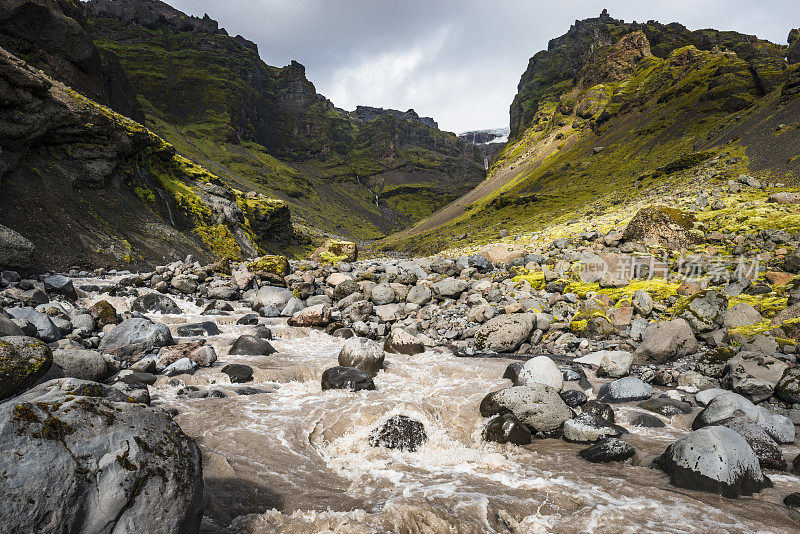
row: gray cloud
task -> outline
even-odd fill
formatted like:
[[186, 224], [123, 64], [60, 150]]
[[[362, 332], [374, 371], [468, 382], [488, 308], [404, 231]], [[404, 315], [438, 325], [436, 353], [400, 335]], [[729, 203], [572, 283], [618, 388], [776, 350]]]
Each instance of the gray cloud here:
[[732, 0], [649, 2], [617, 0], [600, 3], [587, 0], [541, 1], [503, 0], [167, 0], [173, 7], [198, 16], [208, 13], [233, 35], [240, 34], [258, 43], [262, 58], [271, 65], [285, 65], [294, 59], [306, 65], [308, 78], [339, 107], [353, 109], [357, 104], [404, 109], [413, 108], [420, 114], [434, 117], [443, 129], [458, 131], [507, 125], [508, 108], [529, 58], [537, 51], [546, 48], [548, 40], [564, 33], [575, 20], [596, 16], [604, 6], [613, 17], [625, 20], [679, 22], [692, 29], [709, 28], [736, 30], [783, 44], [792, 25], [800, 25], [800, 3], [796, 0]]

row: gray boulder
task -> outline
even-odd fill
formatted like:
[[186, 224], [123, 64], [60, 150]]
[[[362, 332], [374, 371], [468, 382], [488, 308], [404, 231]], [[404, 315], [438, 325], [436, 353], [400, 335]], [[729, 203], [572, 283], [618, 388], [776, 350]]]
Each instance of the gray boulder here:
[[386, 352], [399, 354], [412, 355], [425, 352], [425, 346], [420, 340], [411, 334], [400, 328], [396, 328], [391, 331], [384, 344], [384, 349]]
[[590, 447], [579, 451], [579, 456], [592, 463], [607, 463], [613, 461], [624, 461], [634, 456], [636, 451], [631, 445], [614, 437], [602, 440]]
[[136, 298], [131, 305], [131, 310], [137, 312], [145, 314], [150, 313], [175, 314], [181, 314], [182, 310], [170, 297], [157, 293], [149, 293]]
[[352, 337], [346, 341], [339, 353], [338, 360], [339, 365], [343, 367], [350, 367], [359, 369], [370, 377], [374, 377], [383, 366], [385, 357], [384, 351], [379, 344], [374, 341], [360, 337]]
[[694, 431], [676, 441], [656, 460], [655, 464], [669, 475], [671, 483], [678, 487], [717, 493], [729, 498], [735, 498], [741, 495], [750, 495], [772, 485], [771, 481], [762, 474], [758, 458], [746, 440], [732, 429], [720, 426], [713, 426]]
[[66, 276], [58, 274], [47, 276], [44, 281], [45, 290], [50, 294], [56, 294], [61, 295], [71, 300], [77, 300], [77, 294], [73, 285], [72, 279]]
[[36, 329], [36, 337], [47, 343], [51, 343], [59, 340], [62, 336], [60, 331], [49, 317], [45, 314], [30, 308], [11, 308], [6, 310], [9, 315], [13, 318], [27, 321], [33, 325]]
[[622, 427], [609, 422], [605, 419], [595, 414], [587, 413], [582, 413], [576, 417], [565, 421], [563, 428], [563, 435], [564, 439], [571, 442], [584, 443], [589, 443], [598, 441], [607, 438], [620, 436], [627, 431]]
[[20, 336], [9, 336], [0, 338], [0, 400], [19, 393], [33, 384], [47, 373], [51, 366], [53, 358], [50, 348], [41, 341], [35, 338]]
[[792, 369], [788, 369], [776, 385], [775, 392], [778, 397], [784, 401], [793, 404], [800, 403], [800, 368], [794, 368]]
[[174, 341], [168, 327], [164, 324], [152, 322], [145, 318], [132, 318], [124, 321], [105, 334], [99, 346], [100, 351], [110, 351], [134, 345], [141, 346], [145, 351], [158, 347], [173, 345]]
[[643, 340], [635, 353], [635, 357], [640, 360], [661, 364], [673, 359], [682, 357], [695, 352], [697, 348], [697, 341], [689, 324], [684, 319], [676, 319], [659, 323], [654, 326], [650, 326], [645, 330]]
[[242, 335], [234, 341], [229, 350], [229, 355], [269, 355], [277, 351], [267, 340], [251, 335]]
[[211, 321], [206, 321], [201, 323], [193, 323], [179, 326], [176, 330], [176, 334], [181, 337], [204, 337], [220, 335], [220, 331], [216, 323]]
[[4, 313], [0, 312], [0, 337], [9, 336], [23, 336], [24, 334], [23, 330], [7, 316]]
[[513, 352], [525, 341], [529, 338], [536, 320], [535, 314], [506, 314], [491, 319], [482, 325], [475, 334], [475, 348], [482, 351], [507, 352]]
[[273, 286], [263, 286], [251, 297], [253, 309], [257, 311], [262, 308], [273, 306], [279, 310], [283, 309], [294, 296], [292, 291], [284, 288]]
[[561, 398], [556, 390], [549, 386], [541, 384], [530, 384], [532, 385], [515, 386], [490, 393], [482, 400], [480, 407], [481, 416], [488, 417], [509, 411], [515, 415], [519, 420], [538, 432], [551, 432], [560, 428], [566, 420], [572, 417], [573, 413]]
[[647, 317], [653, 312], [654, 302], [650, 294], [643, 290], [638, 290], [633, 294], [632, 301], [633, 310], [644, 317]]
[[0, 474], [7, 491], [0, 509], [0, 523], [7, 532], [61, 533], [66, 532], [96, 533], [131, 532], [186, 533], [199, 531], [203, 505], [203, 483], [200, 453], [196, 445], [165, 412], [125, 401], [128, 397], [114, 388], [92, 382], [59, 378], [40, 385], [13, 401], [0, 404]]
[[432, 291], [427, 285], [416, 285], [410, 289], [406, 297], [406, 302], [414, 304], [423, 305], [427, 304], [432, 298]]
[[607, 376], [613, 378], [619, 378], [627, 375], [634, 360], [634, 356], [631, 352], [616, 350], [608, 350], [602, 351], [602, 357], [597, 372], [597, 376]]
[[724, 322], [726, 315], [728, 300], [726, 296], [721, 293], [714, 291], [707, 290], [701, 291], [692, 296], [688, 302], [677, 312], [677, 316], [685, 320], [690, 326], [694, 332], [709, 332], [722, 326]]
[[378, 284], [372, 289], [371, 296], [371, 301], [376, 305], [382, 305], [394, 303], [396, 299], [396, 293], [389, 284]]
[[788, 368], [787, 364], [776, 358], [756, 352], [740, 352], [728, 362], [729, 369], [728, 376], [732, 391], [739, 393], [749, 398], [754, 402], [759, 402], [772, 396], [778, 383]]
[[53, 363], [60, 369], [62, 376], [80, 379], [96, 381], [104, 380], [116, 372], [114, 366], [110, 365], [100, 352], [90, 350], [61, 349], [53, 351]]
[[34, 248], [33, 243], [17, 232], [0, 224], [0, 267], [9, 268], [26, 268], [30, 266]]
[[525, 362], [519, 372], [514, 385], [539, 384], [543, 384], [551, 387], [560, 392], [563, 388], [564, 381], [562, 373], [553, 361], [553, 360], [546, 356], [537, 356]]
[[747, 326], [760, 323], [763, 319], [760, 313], [753, 307], [745, 303], [738, 303], [727, 309], [725, 313], [723, 326], [726, 328], [734, 328], [743, 326]]
[[753, 450], [759, 460], [760, 466], [764, 469], [786, 470], [787, 464], [778, 445], [765, 430], [745, 417], [737, 417], [722, 420], [715, 424], [726, 427], [735, 431], [744, 438]]
[[457, 299], [468, 287], [468, 283], [464, 280], [449, 277], [433, 284], [433, 290], [438, 297], [447, 298]]
[[650, 385], [635, 377], [625, 377], [603, 385], [600, 389], [598, 395], [598, 400], [605, 402], [623, 402], [648, 399], [654, 394], [654, 389]]

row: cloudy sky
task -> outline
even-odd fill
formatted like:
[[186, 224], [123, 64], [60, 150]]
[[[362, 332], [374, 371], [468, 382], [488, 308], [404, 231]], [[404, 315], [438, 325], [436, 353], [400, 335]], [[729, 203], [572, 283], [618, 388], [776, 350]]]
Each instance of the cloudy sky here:
[[200, 16], [207, 12], [233, 35], [240, 34], [258, 43], [261, 56], [270, 65], [284, 66], [294, 59], [305, 65], [308, 77], [319, 91], [344, 109], [354, 109], [357, 104], [402, 109], [414, 108], [420, 115], [433, 116], [443, 129], [457, 132], [508, 125], [508, 109], [529, 58], [537, 51], [546, 48], [549, 38], [564, 34], [575, 20], [597, 16], [604, 6], [614, 18], [642, 21], [680, 22], [691, 29], [710, 28], [736, 30], [784, 44], [792, 24], [800, 26], [800, 0], [675, 0], [665, 1], [617, 0], [600, 3], [586, 0], [289, 0], [165, 0], [182, 11]]

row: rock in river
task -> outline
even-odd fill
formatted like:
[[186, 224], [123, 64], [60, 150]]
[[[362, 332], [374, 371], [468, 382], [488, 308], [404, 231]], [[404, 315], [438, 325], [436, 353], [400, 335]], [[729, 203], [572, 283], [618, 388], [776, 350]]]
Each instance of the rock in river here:
[[404, 415], [395, 415], [389, 419], [379, 427], [372, 432], [369, 439], [371, 446], [376, 447], [380, 446], [391, 449], [397, 449], [410, 452], [414, 452], [427, 440], [427, 436], [423, 423]]

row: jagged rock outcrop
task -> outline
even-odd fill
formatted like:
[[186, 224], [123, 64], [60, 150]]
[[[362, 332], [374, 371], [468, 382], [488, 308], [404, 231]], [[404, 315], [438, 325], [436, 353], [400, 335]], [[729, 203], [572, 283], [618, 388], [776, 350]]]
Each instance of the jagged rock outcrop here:
[[8, 0], [0, 4], [0, 45], [13, 54], [24, 59], [29, 64], [102, 104], [107, 105], [116, 111], [137, 121], [144, 120], [144, 115], [116, 55], [112, 52], [96, 47], [90, 34], [80, 4], [69, 0]]
[[[53, 268], [80, 265], [92, 267], [154, 261], [193, 253], [202, 258], [217, 256], [240, 256], [255, 252], [254, 242], [265, 243], [279, 232], [287, 232], [286, 225], [264, 224], [271, 218], [260, 211], [269, 204], [273, 213], [286, 207], [282, 203], [261, 198], [249, 199], [222, 186], [226, 197], [213, 201], [214, 191], [201, 193], [202, 183], [218, 181], [216, 177], [175, 153], [174, 148], [141, 125], [114, 112], [36, 70], [1, 48], [0, 52], [0, 223], [33, 243], [33, 249], [17, 250], [15, 257], [25, 255], [31, 260], [21, 267]], [[220, 219], [220, 205], [246, 207], [239, 220]]]

